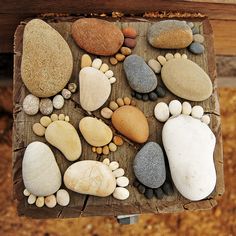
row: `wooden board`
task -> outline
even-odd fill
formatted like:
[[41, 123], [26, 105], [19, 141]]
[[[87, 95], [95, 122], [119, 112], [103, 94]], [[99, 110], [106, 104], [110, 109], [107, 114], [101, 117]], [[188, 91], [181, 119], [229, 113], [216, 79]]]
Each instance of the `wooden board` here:
[[[212, 32], [208, 19], [195, 19], [205, 37], [205, 44], [206, 50], [204, 54], [200, 56], [195, 56], [184, 49], [177, 51], [181, 53], [186, 53], [188, 57], [201, 66], [210, 76], [214, 85], [214, 94], [207, 100], [200, 103], [211, 117], [211, 127], [217, 138], [217, 142], [214, 154], [214, 158], [217, 174], [217, 182], [215, 190], [207, 199], [200, 201], [192, 202], [182, 197], [176, 190], [173, 196], [165, 196], [163, 200], [158, 200], [155, 198], [148, 200], [142, 195], [131, 185], [128, 188], [130, 192], [130, 197], [124, 201], [117, 200], [112, 197], [101, 198], [92, 196], [87, 196], [70, 192], [71, 200], [69, 207], [62, 207], [58, 206], [53, 209], [49, 209], [45, 207], [39, 209], [35, 206], [28, 205], [26, 199], [22, 194], [23, 188], [21, 165], [24, 151], [27, 145], [36, 139], [45, 142], [44, 138], [36, 137], [31, 130], [32, 124], [39, 121], [40, 115], [30, 117], [24, 114], [22, 110], [22, 102], [28, 92], [22, 82], [20, 73], [20, 69], [22, 50], [22, 37], [25, 23], [19, 25], [15, 34], [14, 82], [14, 118], [13, 141], [13, 173], [14, 195], [18, 203], [18, 214], [36, 218], [59, 218], [102, 215], [109, 215], [113, 216], [127, 214], [174, 212], [188, 210], [209, 209], [216, 205], [216, 198], [224, 193], [223, 169], [223, 158], [222, 151], [221, 128], [219, 113], [219, 106], [215, 82], [216, 73], [214, 55]], [[121, 22], [119, 21], [113, 23], [120, 27], [133, 26], [138, 32], [137, 45], [133, 52], [137, 54], [143, 56], [145, 60], [154, 58], [158, 55], [163, 55], [169, 52], [175, 53], [177, 50], [160, 50], [152, 48], [146, 41], [146, 32], [151, 23], [150, 21], [136, 18], [123, 18]], [[80, 64], [80, 58], [84, 52], [75, 44], [71, 36], [71, 21], [76, 20], [73, 18], [60, 18], [49, 23], [63, 36], [68, 43], [72, 51], [74, 60], [74, 67], [71, 81], [78, 83], [78, 75]], [[110, 160], [117, 160], [125, 171], [132, 185], [134, 178], [132, 164], [135, 154], [141, 146], [130, 142], [126, 142], [123, 146], [118, 149], [118, 151], [109, 155]], [[156, 141], [161, 144], [161, 131], [163, 124], [157, 122], [153, 115], [153, 108], [157, 102], [146, 102], [138, 101], [137, 106], [147, 115], [151, 133], [148, 141]], [[127, 83], [121, 63], [116, 66], [110, 66], [113, 71], [117, 81], [112, 87], [112, 93], [106, 104], [111, 100], [124, 96], [130, 95], [131, 91]], [[78, 101], [78, 94], [75, 94], [71, 100], [67, 101], [63, 109], [56, 113], [63, 113], [68, 114], [71, 118], [71, 123], [78, 129], [79, 120], [87, 114], [80, 108]], [[95, 155], [89, 146], [80, 135], [82, 140], [83, 152], [81, 160], [85, 159], [102, 160], [105, 156]], [[60, 168], [63, 173], [70, 164], [56, 148], [51, 147], [55, 155]], [[157, 100], [168, 102], [176, 97], [169, 92], [167, 97]], [[108, 63], [108, 58], [102, 57], [103, 61]], [[93, 115], [100, 117], [98, 112], [94, 112]]]

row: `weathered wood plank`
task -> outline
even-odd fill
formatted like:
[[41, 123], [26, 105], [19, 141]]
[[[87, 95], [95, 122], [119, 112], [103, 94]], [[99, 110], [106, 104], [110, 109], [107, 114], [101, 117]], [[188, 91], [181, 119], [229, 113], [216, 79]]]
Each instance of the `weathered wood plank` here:
[[[148, 200], [135, 189], [132, 185], [128, 187], [130, 194], [130, 198], [121, 202], [111, 197], [103, 198], [82, 195], [70, 192], [72, 201], [69, 206], [64, 208], [56, 207], [50, 211], [44, 208], [38, 209], [33, 206], [28, 206], [22, 195], [22, 188], [21, 165], [23, 152], [26, 145], [35, 140], [45, 141], [44, 138], [39, 138], [34, 135], [31, 129], [32, 124], [40, 119], [40, 115], [30, 117], [24, 114], [21, 107], [24, 96], [28, 93], [22, 83], [20, 75], [20, 66], [22, 47], [22, 36], [24, 25], [20, 25], [16, 33], [14, 87], [14, 139], [13, 146], [14, 150], [13, 159], [14, 172], [13, 175], [15, 195], [19, 202], [18, 209], [19, 213], [36, 218], [53, 217], [72, 217], [96, 215], [118, 215], [122, 214], [170, 212], [210, 208], [216, 204], [214, 197], [222, 194], [224, 190], [223, 177], [223, 160], [221, 142], [221, 135], [218, 100], [215, 88], [213, 94], [207, 101], [200, 103], [211, 116], [211, 127], [217, 138], [217, 144], [214, 155], [214, 159], [217, 171], [217, 182], [216, 189], [208, 199], [197, 202], [192, 202], [182, 197], [175, 189], [175, 195], [159, 200], [155, 198]], [[215, 78], [216, 76], [212, 35], [212, 31], [210, 26], [208, 20], [195, 19], [200, 26], [202, 33], [204, 30], [206, 52], [201, 56], [195, 56], [189, 53], [186, 49], [178, 50], [178, 52], [187, 54], [187, 56], [201, 66], [204, 70], [208, 72], [215, 86]], [[164, 55], [167, 51], [176, 52], [177, 50], [160, 50], [152, 48], [147, 42], [145, 37], [147, 29], [151, 22], [142, 19], [132, 18], [125, 18], [120, 22], [116, 22], [121, 28], [130, 25], [137, 29], [139, 35], [137, 39], [137, 46], [134, 50], [134, 53], [142, 55], [146, 61], [151, 58], [155, 58], [158, 54]], [[118, 151], [109, 155], [109, 159], [119, 161], [120, 165], [124, 169], [132, 184], [134, 177], [132, 169], [132, 162], [135, 155], [141, 146], [130, 142], [126, 142], [123, 146], [119, 147]], [[59, 19], [56, 23], [51, 22], [50, 24], [61, 33], [68, 43], [73, 53], [74, 63], [74, 69], [71, 81], [78, 82], [78, 75], [81, 56], [84, 52], [76, 46], [70, 34], [71, 22], [60, 22]], [[163, 125], [156, 121], [153, 115], [153, 109], [156, 103], [138, 101], [137, 105], [147, 116], [151, 132], [149, 140], [158, 141], [161, 145], [161, 130]], [[131, 91], [126, 81], [121, 63], [116, 66], [111, 66], [117, 80], [112, 89], [112, 93], [107, 103], [108, 104], [110, 100], [129, 95]], [[75, 94], [72, 101], [68, 101], [61, 112], [70, 115], [72, 124], [77, 128], [79, 121], [85, 114], [73, 101], [78, 101], [78, 94]], [[83, 150], [82, 159], [92, 159], [102, 160], [105, 156], [97, 156], [91, 152], [91, 149], [82, 137]], [[52, 147], [62, 172], [63, 173], [70, 163], [66, 160], [59, 151]], [[167, 97], [161, 100], [167, 102], [176, 97], [169, 92]], [[93, 115], [100, 117], [98, 112], [94, 112]], [[108, 62], [108, 58], [102, 58], [103, 61]]]

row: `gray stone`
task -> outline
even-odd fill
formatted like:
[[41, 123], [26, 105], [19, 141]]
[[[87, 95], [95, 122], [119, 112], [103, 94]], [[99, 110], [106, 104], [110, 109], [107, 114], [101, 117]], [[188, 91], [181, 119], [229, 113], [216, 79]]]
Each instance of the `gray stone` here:
[[202, 54], [203, 53], [205, 49], [203, 45], [197, 42], [193, 42], [189, 47], [189, 49], [192, 53], [197, 54]]
[[149, 142], [144, 146], [143, 146], [141, 150], [136, 154], [133, 165], [134, 171], [136, 177], [141, 183], [150, 188], [157, 188], [161, 186], [164, 182], [166, 178], [166, 172], [163, 152], [161, 148], [157, 143], [153, 142]]
[[200, 32], [199, 27], [195, 25], [192, 29], [192, 33], [195, 34], [199, 34]]
[[143, 58], [137, 55], [131, 55], [127, 57], [126, 58], [123, 64], [124, 66], [125, 73], [129, 84], [132, 89], [140, 93], [148, 93], [152, 91], [156, 88], [157, 84], [157, 79], [155, 74], [152, 70], [145, 62]]

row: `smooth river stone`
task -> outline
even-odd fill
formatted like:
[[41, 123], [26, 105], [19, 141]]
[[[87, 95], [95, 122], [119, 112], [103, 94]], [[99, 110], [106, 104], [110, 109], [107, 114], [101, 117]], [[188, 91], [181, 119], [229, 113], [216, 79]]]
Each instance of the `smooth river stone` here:
[[53, 122], [46, 128], [45, 136], [46, 140], [52, 145], [60, 150], [66, 158], [67, 160], [72, 161], [78, 160], [82, 152], [82, 148], [80, 139], [78, 134], [75, 128], [68, 122], [60, 120], [58, 120]]
[[67, 188], [78, 193], [92, 195], [101, 197], [105, 197], [110, 195], [114, 192], [116, 185], [116, 180], [109, 167], [101, 162], [90, 160], [80, 161], [75, 163], [68, 168], [65, 172], [64, 177], [64, 183]]
[[154, 90], [157, 86], [157, 79], [155, 74], [151, 68], [146, 64], [143, 58], [137, 55], [131, 55], [127, 57], [126, 58], [123, 64], [126, 76], [129, 84], [132, 89], [140, 93], [148, 93]]
[[94, 111], [100, 108], [107, 100], [111, 92], [111, 85], [108, 79], [105, 74], [100, 71], [99, 70], [92, 67], [86, 67], [82, 69], [81, 70], [79, 74], [80, 99], [80, 103], [83, 109], [87, 111]]
[[175, 185], [179, 192], [186, 198], [195, 201], [206, 198], [214, 189], [216, 182], [216, 173], [213, 158], [213, 154], [216, 140], [214, 135], [207, 125], [199, 120], [186, 115], [181, 115], [169, 119], [165, 124], [163, 128], [162, 135], [163, 144], [168, 158], [172, 178]]
[[90, 53], [97, 55], [106, 56], [110, 56], [115, 54], [119, 50], [122, 45], [124, 41], [124, 37], [122, 31], [113, 23], [104, 20], [92, 18], [85, 18], [77, 20], [73, 23], [72, 28], [72, 36], [79, 47]]
[[23, 49], [21, 67], [21, 76], [24, 83], [28, 90], [34, 95], [38, 97], [48, 97], [53, 96], [61, 91], [65, 87], [69, 80], [71, 76], [73, 67], [73, 60], [71, 51], [67, 43], [61, 35], [53, 28], [49, 25], [43, 21], [39, 19], [33, 19], [27, 23], [24, 30], [23, 39]]
[[201, 101], [205, 100], [211, 96], [213, 89], [211, 80], [204, 70], [195, 63], [190, 60], [186, 59], [177, 58], [169, 61], [164, 65], [161, 71], [161, 76], [164, 83], [169, 90], [176, 95], [182, 98], [192, 101]]
[[185, 22], [177, 20], [165, 20], [153, 24], [148, 30], [147, 37], [148, 41], [153, 47], [167, 49], [176, 49], [185, 48], [189, 46], [193, 40], [193, 36], [191, 28]]
[[112, 131], [109, 126], [108, 126], [102, 121], [92, 117], [85, 117], [80, 121], [79, 126], [79, 128], [81, 133], [87, 142], [91, 145], [97, 147], [99, 147], [107, 145], [111, 141], [113, 136]]
[[24, 155], [22, 165], [22, 169], [23, 181], [26, 189], [32, 194], [36, 196], [47, 196], [53, 194], [60, 188], [62, 180], [61, 178], [61, 174], [53, 153], [49, 147], [45, 144], [41, 142], [36, 141], [29, 144], [26, 149]]
[[145, 116], [142, 111], [137, 108], [133, 106], [127, 105], [125, 105], [115, 110], [112, 116], [112, 123], [115, 128], [122, 134], [131, 140], [138, 143], [142, 143], [146, 142], [149, 136], [149, 128], [147, 120]]
[[161, 148], [158, 143], [152, 142], [147, 142], [142, 148], [136, 155], [133, 164], [134, 171], [135, 175], [140, 182], [146, 186], [150, 188], [157, 188], [161, 186], [165, 181], [166, 177], [166, 171], [163, 152]]

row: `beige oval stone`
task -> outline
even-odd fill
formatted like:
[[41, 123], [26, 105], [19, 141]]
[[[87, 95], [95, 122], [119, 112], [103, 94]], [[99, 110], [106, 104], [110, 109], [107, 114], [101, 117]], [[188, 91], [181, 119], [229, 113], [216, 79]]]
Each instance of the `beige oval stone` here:
[[161, 73], [162, 79], [167, 88], [173, 93], [178, 96], [185, 99], [192, 101], [201, 101], [205, 100], [211, 96], [213, 88], [212, 89], [212, 84], [211, 80], [204, 70], [195, 63], [187, 59], [176, 58], [167, 62], [163, 67]]
[[68, 168], [65, 172], [64, 176], [64, 180], [65, 186], [69, 189], [78, 193], [104, 197], [111, 195], [114, 191], [116, 187], [116, 180], [112, 172], [108, 166], [100, 162], [91, 160], [80, 161], [75, 163]]
[[126, 105], [117, 109], [113, 114], [112, 119], [112, 123], [115, 128], [122, 134], [124, 135], [131, 140], [138, 143], [143, 143], [147, 141], [149, 134], [149, 128], [147, 120], [145, 116], [142, 111], [135, 107], [127, 105]]
[[102, 121], [92, 117], [86, 117], [80, 120], [79, 127], [80, 131], [87, 142], [91, 145], [97, 147], [99, 147], [107, 145], [112, 139], [113, 133], [112, 135], [112, 130]]
[[91, 57], [87, 54], [83, 54], [81, 58], [81, 68], [88, 67], [90, 67], [92, 65], [92, 61]]
[[38, 97], [49, 97], [54, 95], [60, 92], [66, 85], [71, 77], [73, 65], [73, 60], [71, 51], [67, 43], [61, 35], [53, 28], [50, 25], [39, 19], [34, 19], [29, 21], [25, 27], [23, 37], [23, 50], [21, 66], [21, 76], [24, 83], [28, 90], [34, 95]]

